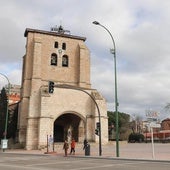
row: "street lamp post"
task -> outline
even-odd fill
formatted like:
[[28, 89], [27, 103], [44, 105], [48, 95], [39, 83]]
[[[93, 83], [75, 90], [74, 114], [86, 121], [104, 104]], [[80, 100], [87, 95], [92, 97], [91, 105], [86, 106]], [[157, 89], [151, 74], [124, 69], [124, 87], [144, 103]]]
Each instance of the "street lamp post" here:
[[98, 25], [102, 27], [108, 32], [111, 37], [113, 43], [113, 47], [114, 48], [110, 49], [111, 54], [113, 54], [114, 58], [114, 66], [115, 82], [115, 105], [116, 121], [116, 156], [119, 157], [119, 132], [118, 117], [118, 108], [119, 102], [118, 104], [117, 89], [117, 76], [116, 61], [116, 48], [114, 39], [111, 33], [105, 26], [101, 25], [98, 21], [94, 21], [93, 24]]
[[7, 133], [8, 119], [8, 112], [9, 98], [10, 88], [10, 84], [9, 80], [7, 76], [1, 73], [0, 74], [1, 75], [6, 78], [6, 79], [8, 82], [8, 94], [7, 105], [6, 112], [5, 125], [4, 136], [4, 140], [5, 146], [3, 149], [3, 152], [5, 147], [6, 148], [7, 148], [7, 139], [6, 141], [7, 137]]

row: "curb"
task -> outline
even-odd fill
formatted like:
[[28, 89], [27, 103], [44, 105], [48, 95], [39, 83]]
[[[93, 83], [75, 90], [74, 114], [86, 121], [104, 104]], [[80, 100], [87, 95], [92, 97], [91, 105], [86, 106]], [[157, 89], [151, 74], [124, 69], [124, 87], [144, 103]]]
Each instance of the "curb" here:
[[[90, 159], [100, 159], [115, 160], [133, 161], [139, 161], [143, 162], [141, 161], [148, 162], [159, 162], [170, 163], [170, 160], [165, 160], [153, 159], [137, 158], [129, 158], [113, 157], [109, 157], [105, 156], [107, 157], [101, 156], [94, 156], [86, 155], [88, 156], [83, 155], [85, 156], [81, 155], [68, 155], [67, 157], [77, 158]], [[34, 153], [30, 152], [30, 153], [22, 151], [21, 152], [17, 151], [19, 152], [11, 151], [7, 151], [5, 152], [0, 152], [0, 153], [7, 154], [16, 154], [20, 155], [18, 154], [32, 155], [41, 156], [39, 155], [44, 156], [59, 156], [61, 157], [62, 155], [62, 158], [64, 154], [55, 152], [50, 152], [38, 153]]]
[[112, 157], [113, 158], [109, 157], [105, 157], [93, 156], [80, 156], [76, 155], [78, 156], [73, 156], [69, 155], [68, 157], [84, 158], [91, 159], [102, 159], [113, 160], [117, 160], [132, 161], [139, 161], [143, 162], [141, 161], [148, 162], [161, 162], [170, 163], [170, 161], [169, 160], [165, 160], [151, 159], [147, 159], [133, 158], [122, 158], [118, 157], [120, 158]]

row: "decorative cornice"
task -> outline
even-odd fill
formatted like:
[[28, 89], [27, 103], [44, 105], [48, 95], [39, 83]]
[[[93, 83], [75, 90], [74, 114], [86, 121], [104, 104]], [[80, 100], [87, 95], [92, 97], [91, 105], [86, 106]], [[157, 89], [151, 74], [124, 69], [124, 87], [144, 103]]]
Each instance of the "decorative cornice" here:
[[69, 38], [74, 39], [76, 39], [84, 41], [86, 40], [86, 37], [82, 37], [68, 34], [64, 34], [56, 32], [48, 31], [40, 30], [36, 29], [26, 28], [24, 35], [26, 37], [27, 37], [29, 32], [36, 33], [38, 33], [43, 34], [56, 36]]

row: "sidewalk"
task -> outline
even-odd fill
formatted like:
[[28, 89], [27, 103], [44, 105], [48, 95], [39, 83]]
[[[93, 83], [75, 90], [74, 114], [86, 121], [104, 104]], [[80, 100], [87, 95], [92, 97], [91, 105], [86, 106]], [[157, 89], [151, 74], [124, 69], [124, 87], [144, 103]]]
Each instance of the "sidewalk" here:
[[[152, 148], [152, 144], [150, 143], [135, 143], [119, 142], [119, 158], [126, 159], [135, 159], [162, 160], [170, 161], [170, 143], [162, 144], [164, 143], [154, 143], [154, 151]], [[99, 157], [112, 158], [117, 158], [116, 155], [116, 143], [114, 142], [109, 142], [108, 144], [104, 145], [102, 145], [102, 156]], [[44, 153], [48, 151], [46, 149], [42, 150], [32, 150], [14, 149], [10, 149], [5, 151], [5, 152], [10, 153], [14, 153], [33, 154], [46, 154]], [[90, 144], [90, 156], [97, 157], [99, 156], [99, 144], [91, 143]], [[56, 144], [55, 147], [54, 153], [48, 153], [51, 154], [60, 156], [64, 155], [64, 152], [62, 148], [64, 146], [61, 144]], [[85, 152], [83, 149], [83, 144], [77, 144], [76, 147], [76, 156], [85, 156]]]

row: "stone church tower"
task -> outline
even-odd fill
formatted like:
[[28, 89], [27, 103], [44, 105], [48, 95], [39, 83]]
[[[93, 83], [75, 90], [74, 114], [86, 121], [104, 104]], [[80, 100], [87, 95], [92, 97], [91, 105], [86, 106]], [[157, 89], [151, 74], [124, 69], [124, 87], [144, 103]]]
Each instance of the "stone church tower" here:
[[[67, 138], [69, 141], [73, 136], [77, 142], [82, 142], [85, 138], [89, 141], [98, 142], [99, 138], [95, 133], [96, 125], [99, 120], [99, 114], [101, 119], [101, 135], [102, 143], [106, 143], [108, 140], [108, 124], [106, 102], [96, 89], [91, 89], [90, 78], [90, 60], [89, 51], [84, 42], [85, 42], [86, 38], [69, 34], [61, 27], [56, 28], [51, 31], [47, 31], [32, 29], [26, 29], [24, 35], [27, 39], [26, 46], [26, 53], [23, 59], [22, 88], [21, 89], [21, 99], [19, 115], [19, 142], [24, 145], [27, 150], [34, 149], [39, 149], [47, 145], [47, 135], [52, 135], [54, 138], [54, 142], [62, 142]], [[100, 110], [100, 115], [96, 106], [97, 105]], [[53, 86], [51, 90], [49, 90], [49, 86]]]

